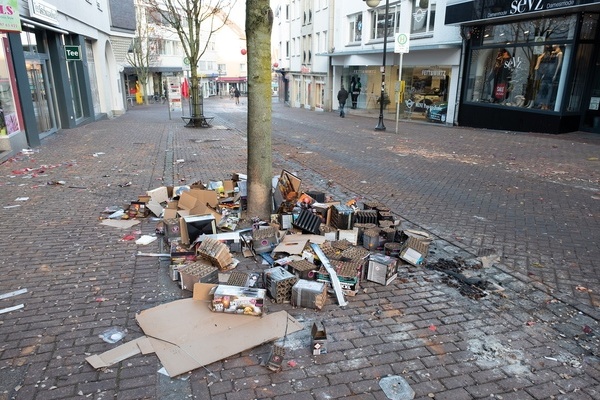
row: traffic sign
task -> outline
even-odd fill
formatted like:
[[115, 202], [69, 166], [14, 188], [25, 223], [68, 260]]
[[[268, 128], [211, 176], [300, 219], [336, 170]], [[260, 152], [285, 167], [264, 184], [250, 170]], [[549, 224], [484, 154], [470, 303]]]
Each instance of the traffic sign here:
[[397, 53], [408, 53], [409, 51], [409, 35], [405, 33], [400, 33], [396, 35], [395, 40], [394, 52]]

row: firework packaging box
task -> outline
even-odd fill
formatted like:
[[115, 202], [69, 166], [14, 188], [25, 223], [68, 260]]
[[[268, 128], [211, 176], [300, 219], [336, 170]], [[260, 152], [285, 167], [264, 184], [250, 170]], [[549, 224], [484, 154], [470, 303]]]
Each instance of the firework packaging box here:
[[183, 265], [177, 269], [180, 275], [181, 288], [184, 290], [193, 291], [194, 285], [196, 283], [219, 283], [218, 268], [213, 266], [208, 260], [200, 260], [193, 263]]
[[299, 279], [293, 274], [289, 272], [283, 267], [274, 267], [265, 270], [263, 275], [264, 285], [268, 293], [274, 300], [278, 304], [290, 301], [293, 286]]
[[311, 332], [312, 342], [312, 351], [313, 355], [327, 354], [327, 337], [326, 330], [324, 326], [321, 322], [317, 321], [318, 322], [314, 322]]
[[210, 307], [213, 312], [256, 316], [262, 316], [264, 312], [264, 305], [266, 293], [265, 289], [250, 288], [224, 285], [219, 285], [212, 290], [212, 299]]
[[429, 234], [423, 231], [411, 230], [403, 230], [401, 237], [402, 246], [400, 250], [400, 258], [415, 266], [422, 264], [428, 253], [429, 246], [432, 240]]
[[397, 259], [386, 255], [378, 254], [370, 254], [367, 271], [367, 280], [378, 283], [383, 285], [387, 285], [393, 281], [397, 276]]
[[325, 283], [321, 282], [300, 279], [292, 286], [291, 304], [294, 306], [321, 310], [325, 304], [327, 299], [327, 286]]

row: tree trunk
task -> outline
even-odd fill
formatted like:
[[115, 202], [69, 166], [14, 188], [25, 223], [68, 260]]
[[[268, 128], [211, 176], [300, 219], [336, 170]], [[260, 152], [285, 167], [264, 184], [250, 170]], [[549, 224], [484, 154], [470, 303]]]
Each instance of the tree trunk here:
[[246, 4], [246, 32], [248, 52], [248, 114], [247, 118], [248, 126], [248, 164], [247, 168], [248, 182], [248, 199], [247, 216], [251, 218], [256, 217], [269, 221], [272, 208], [271, 188], [272, 176], [272, 128], [271, 65], [271, 33], [273, 18], [272, 11], [269, 6], [269, 0], [249, 0]]

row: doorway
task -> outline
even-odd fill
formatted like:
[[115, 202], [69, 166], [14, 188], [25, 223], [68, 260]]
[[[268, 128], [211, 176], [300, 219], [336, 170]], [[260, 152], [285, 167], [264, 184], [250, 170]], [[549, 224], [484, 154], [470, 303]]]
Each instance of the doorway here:
[[34, 111], [40, 138], [42, 138], [57, 131], [56, 116], [54, 109], [52, 92], [49, 85], [49, 78], [46, 61], [44, 60], [35, 60], [27, 59], [26, 64], [27, 74], [31, 93]]
[[600, 133], [600, 57], [600, 51], [597, 51], [596, 58], [594, 65], [590, 70], [592, 75], [590, 81], [590, 96], [588, 101], [583, 103], [583, 112], [582, 125], [581, 129], [584, 131], [596, 133]]

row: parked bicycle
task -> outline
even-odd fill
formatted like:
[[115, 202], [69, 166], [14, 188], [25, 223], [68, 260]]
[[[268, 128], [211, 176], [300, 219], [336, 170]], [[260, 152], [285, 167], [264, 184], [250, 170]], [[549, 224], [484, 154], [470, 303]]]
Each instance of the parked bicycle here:
[[163, 95], [159, 95], [156, 91], [152, 97], [151, 95], [150, 102], [150, 103], [154, 104], [155, 103], [159, 103], [164, 104], [166, 101], [167, 100], [165, 96]]

